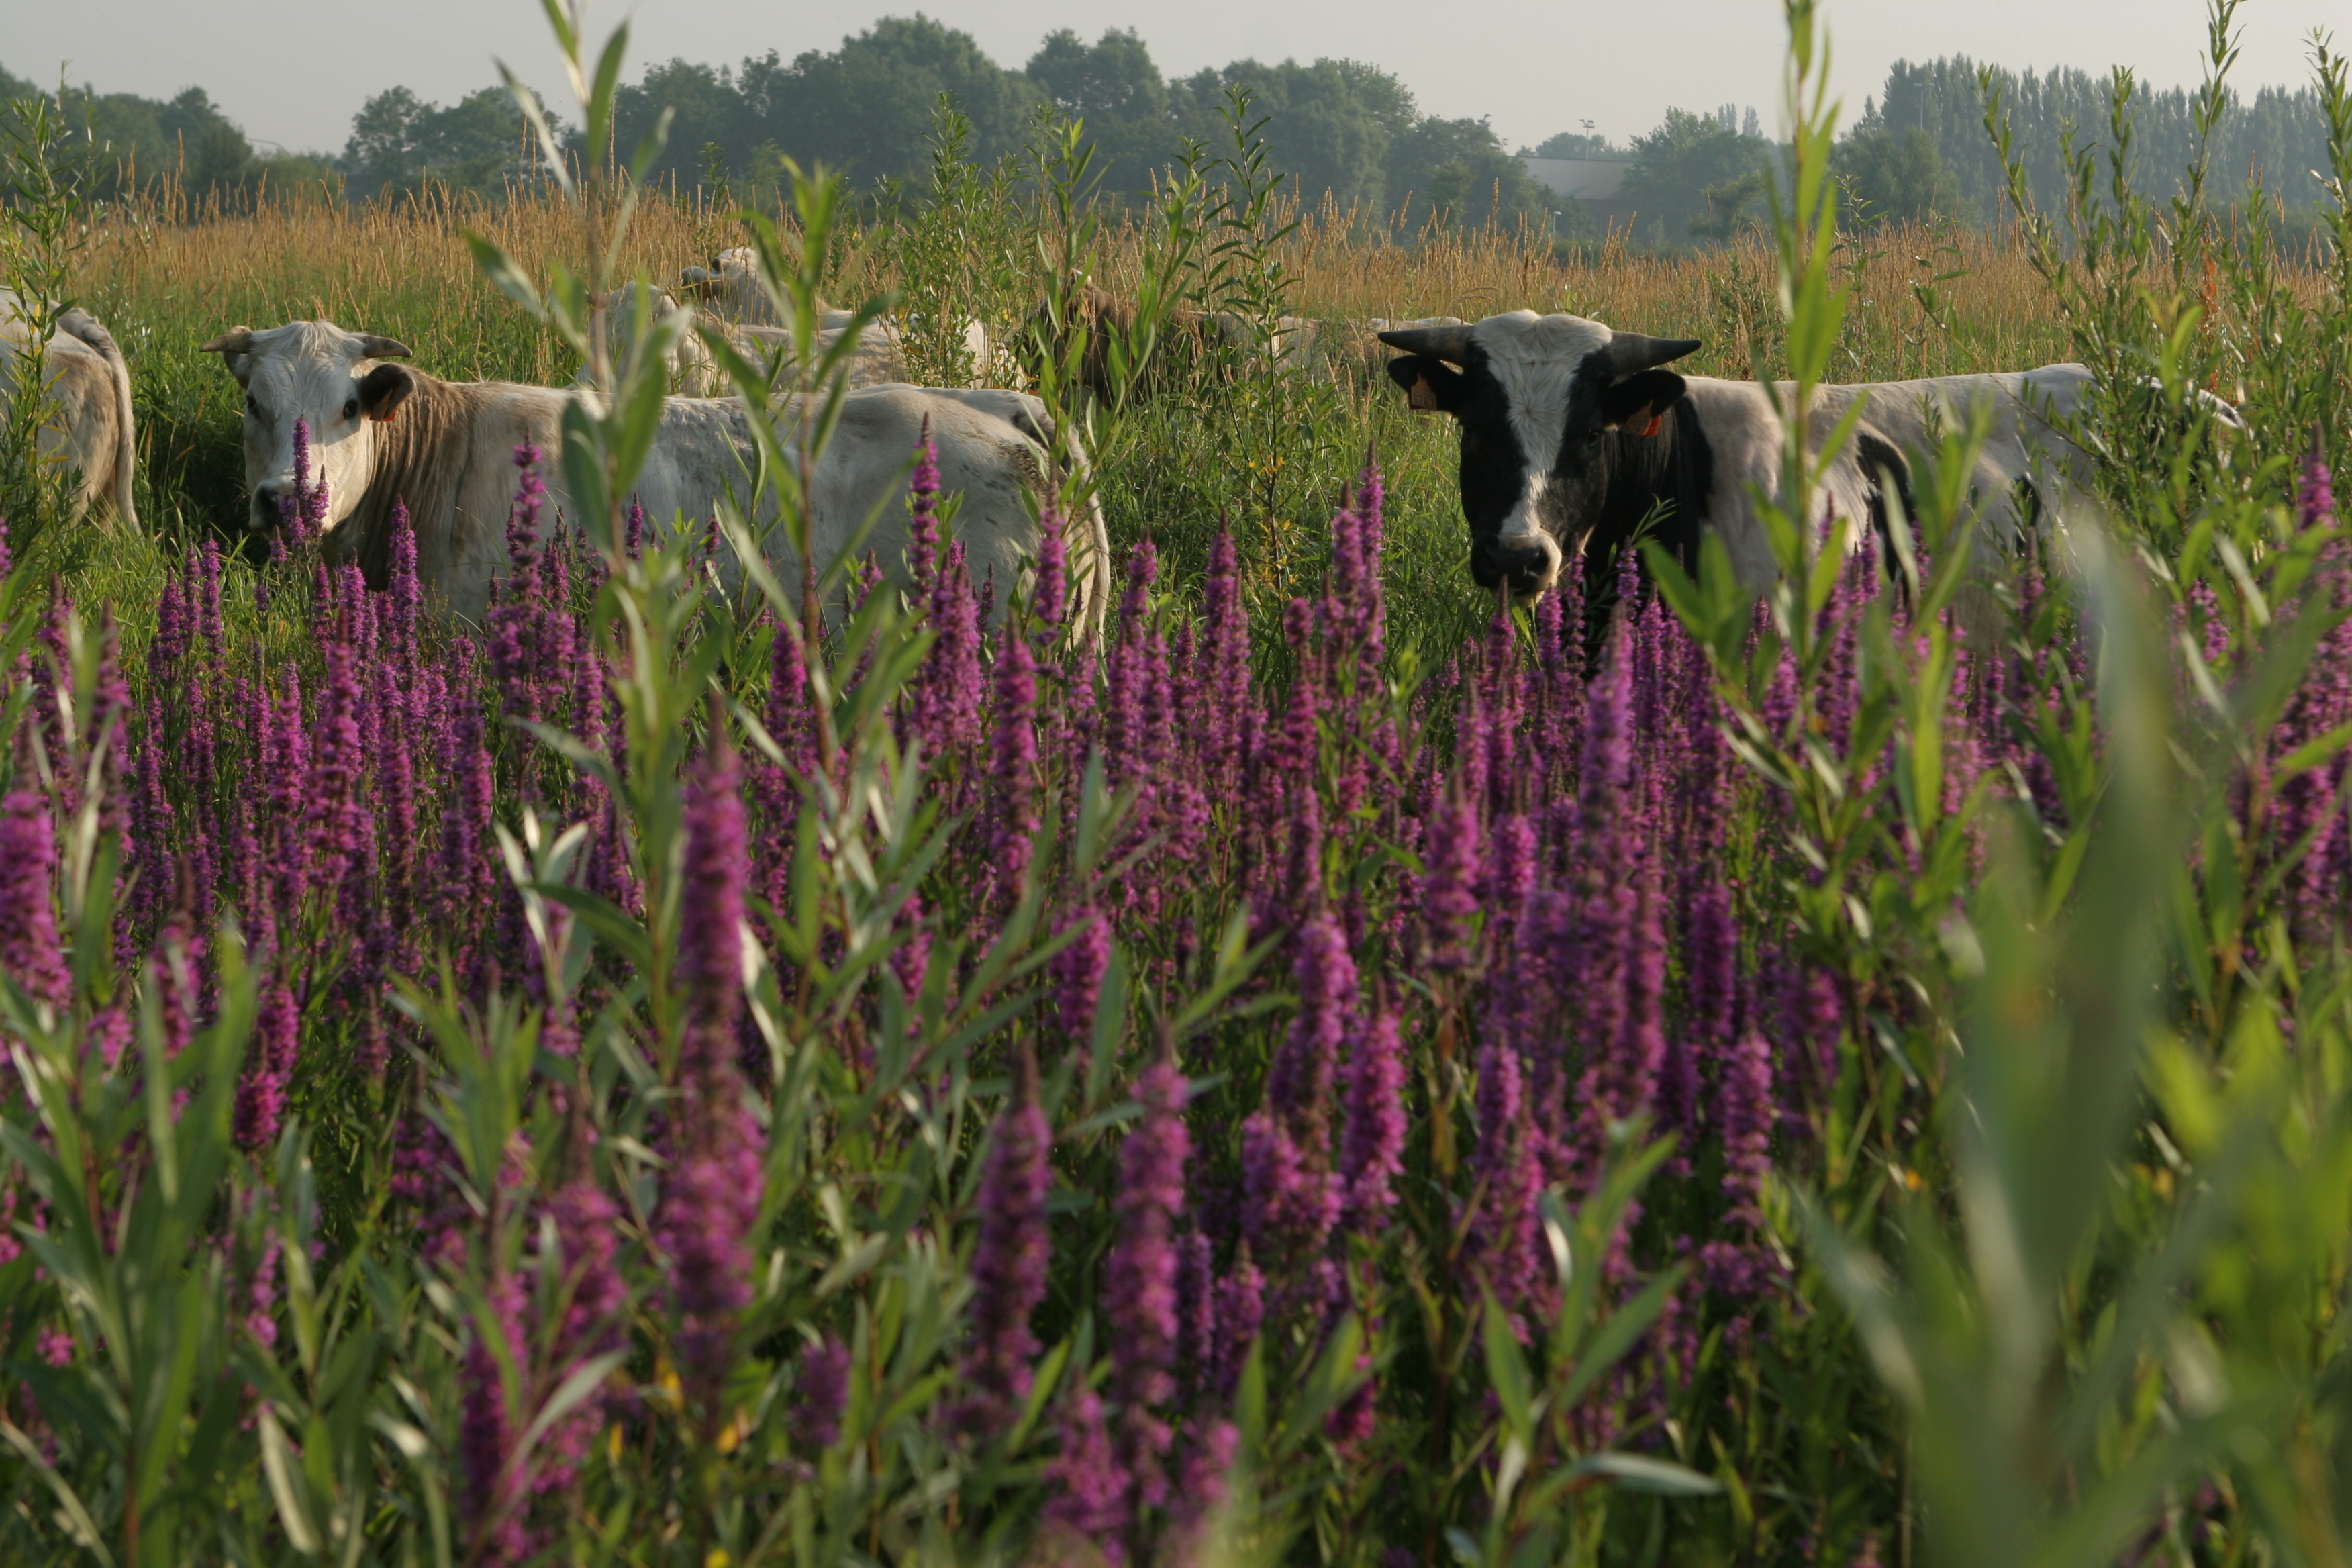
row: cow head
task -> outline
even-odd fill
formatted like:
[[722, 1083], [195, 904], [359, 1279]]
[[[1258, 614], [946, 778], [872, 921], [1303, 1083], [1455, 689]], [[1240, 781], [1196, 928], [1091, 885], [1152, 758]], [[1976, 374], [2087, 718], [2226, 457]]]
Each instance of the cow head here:
[[1634, 437], [1657, 434], [1662, 417], [1685, 395], [1684, 378], [1658, 367], [1697, 350], [1697, 341], [1652, 339], [1575, 316], [1520, 310], [1465, 326], [1439, 326], [1381, 331], [1381, 342], [1406, 352], [1387, 365], [1413, 408], [1451, 414], [1461, 426], [1460, 482], [1475, 580], [1488, 589], [1506, 584], [1519, 596], [1538, 595], [1555, 583], [1566, 554], [1580, 553], [1599, 515], [1604, 437], [1618, 431]]
[[291, 496], [294, 480], [294, 435], [297, 419], [308, 422], [311, 471], [329, 484], [330, 529], [357, 507], [373, 473], [375, 426], [394, 418], [417, 383], [408, 368], [378, 361], [410, 355], [409, 348], [389, 338], [344, 331], [329, 321], [311, 320], [258, 331], [241, 326], [204, 345], [201, 352], [218, 353], [245, 391], [243, 430], [250, 506], [246, 525], [257, 532], [278, 526], [280, 498]]

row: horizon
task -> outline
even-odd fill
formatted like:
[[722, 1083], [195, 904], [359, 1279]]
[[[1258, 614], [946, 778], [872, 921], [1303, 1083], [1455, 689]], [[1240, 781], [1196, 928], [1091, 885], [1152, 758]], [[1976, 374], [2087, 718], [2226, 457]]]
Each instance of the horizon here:
[[[1769, 133], [1777, 128], [1783, 40], [1779, 7], [1755, 0], [1691, 0], [1681, 11], [1677, 47], [1706, 39], [1704, 58], [1685, 58], [1665, 82], [1638, 69], [1548, 66], [1539, 47], [1496, 54], [1481, 39], [1435, 46], [1380, 24], [1416, 15], [1393, 0], [1349, 12], [1350, 39], [1307, 14], [1198, 0], [1180, 16], [1166, 7], [1133, 5], [1086, 10], [1053, 0], [925, 4], [919, 13], [971, 35], [1000, 67], [1020, 70], [1049, 32], [1066, 26], [1090, 43], [1108, 28], [1134, 27], [1169, 79], [1244, 59], [1349, 58], [1389, 70], [1412, 92], [1423, 114], [1488, 120], [1506, 148], [1532, 147], [1558, 132], [1590, 129], [1619, 143], [1658, 124], [1670, 106], [1706, 112], [1725, 102], [1757, 109]], [[233, 33], [201, 8], [142, 0], [89, 0], [20, 19], [2, 66], [47, 88], [63, 62], [70, 84], [162, 100], [198, 86], [260, 149], [339, 155], [362, 102], [396, 85], [443, 105], [498, 81], [499, 58], [573, 119], [539, 5], [520, 3], [490, 13], [450, 0], [415, 0], [404, 11], [418, 23], [387, 38], [378, 12], [322, 13], [290, 0], [248, 0]], [[2058, 12], [2021, 0], [1997, 0], [1944, 16], [1874, 0], [1832, 3], [1827, 11], [1842, 126], [1853, 123], [1895, 61], [1961, 56], [2021, 71], [2126, 66], [2159, 91], [2200, 80], [2205, 28], [2202, 0], [2083, 0]], [[592, 6], [592, 34], [626, 18], [632, 26], [625, 80], [672, 58], [730, 68], [747, 57], [829, 51], [904, 5], [782, 21], [751, 0], [643, 0], [632, 7]], [[2231, 84], [2240, 95], [2310, 82], [2308, 32], [2319, 24], [2320, 0], [2288, 0], [2245, 21]], [[1646, 11], [1599, 6], [1540, 13], [1514, 0], [1497, 10], [1526, 15], [1532, 42], [1585, 43], [1585, 58], [1633, 58], [1654, 32]], [[150, 40], [135, 58], [94, 59], [76, 40], [130, 33]], [[332, 55], [368, 62], [338, 73], [317, 69], [314, 41], [336, 33]]]

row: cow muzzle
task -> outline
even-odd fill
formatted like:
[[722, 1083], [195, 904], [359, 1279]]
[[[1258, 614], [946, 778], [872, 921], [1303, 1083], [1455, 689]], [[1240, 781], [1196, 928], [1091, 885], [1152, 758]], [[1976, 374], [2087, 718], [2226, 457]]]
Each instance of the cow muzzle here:
[[1499, 535], [1476, 542], [1472, 554], [1473, 577], [1481, 586], [1490, 589], [1506, 585], [1517, 599], [1533, 598], [1550, 588], [1558, 578], [1563, 558], [1559, 545], [1546, 533], [1538, 531], [1529, 534]]

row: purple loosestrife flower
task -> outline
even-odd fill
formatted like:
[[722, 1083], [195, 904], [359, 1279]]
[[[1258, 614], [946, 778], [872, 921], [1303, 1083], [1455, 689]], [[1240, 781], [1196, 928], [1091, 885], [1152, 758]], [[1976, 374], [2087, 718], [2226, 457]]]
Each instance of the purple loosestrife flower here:
[[521, 1328], [522, 1293], [519, 1283], [502, 1271], [494, 1274], [488, 1285], [489, 1314], [505, 1343], [494, 1349], [483, 1333], [478, 1316], [462, 1363], [459, 1456], [463, 1472], [460, 1491], [461, 1513], [471, 1545], [467, 1563], [503, 1565], [520, 1563], [529, 1552], [518, 1502], [525, 1493], [515, 1451], [519, 1423], [508, 1406], [500, 1362], [520, 1362], [526, 1343]]
[[1205, 784], [1217, 796], [1229, 798], [1239, 782], [1244, 737], [1241, 726], [1249, 703], [1250, 650], [1247, 608], [1243, 600], [1234, 539], [1228, 527], [1221, 530], [1212, 548], [1203, 595], [1204, 658], [1207, 667], [1201, 683], [1201, 708], [1194, 720]]
[[[1206, 1415], [1188, 1422], [1173, 1517], [1179, 1531], [1198, 1531], [1223, 1506], [1228, 1493], [1231, 1473], [1240, 1447], [1241, 1432], [1232, 1421]], [[1171, 1549], [1164, 1550], [1161, 1560], [1174, 1564], [1200, 1562], [1197, 1554], [1188, 1552], [1181, 1533]]]
[[59, 941], [54, 906], [54, 873], [57, 861], [55, 831], [46, 800], [33, 790], [18, 788], [0, 801], [0, 969], [10, 975], [37, 1001], [62, 1010], [72, 997], [70, 973]]
[[352, 650], [341, 641], [329, 640], [323, 648], [327, 677], [320, 690], [314, 731], [316, 744], [305, 790], [308, 824], [306, 852], [310, 876], [322, 889], [341, 889], [346, 877], [362, 865], [363, 837], [373, 837], [373, 817], [362, 797], [366, 768], [359, 710], [362, 708]]
[[951, 1419], [959, 1429], [984, 1439], [1007, 1432], [1030, 1396], [1033, 1362], [1039, 1348], [1030, 1320], [1046, 1292], [1051, 1252], [1046, 1207], [1051, 1184], [1051, 1129], [1036, 1099], [1036, 1068], [1025, 1047], [1015, 1054], [1013, 1087], [985, 1156], [976, 1206], [980, 1228], [970, 1268], [972, 1289], [970, 1337], [961, 1368], [967, 1394], [952, 1409]]
[[1029, 608], [1041, 627], [1041, 641], [1049, 641], [1061, 625], [1067, 608], [1067, 550], [1065, 521], [1057, 507], [1047, 505], [1041, 508], [1039, 548]]
[[1108, 660], [1107, 710], [1104, 716], [1106, 780], [1114, 787], [1149, 782], [1153, 775], [1153, 748], [1150, 733], [1150, 679], [1145, 647], [1149, 632], [1149, 598], [1157, 566], [1155, 546], [1147, 538], [1131, 552], [1119, 612], [1117, 639]]
[[418, 571], [417, 543], [410, 514], [404, 501], [395, 500], [391, 517], [390, 612], [388, 616], [392, 657], [404, 675], [412, 674], [416, 666], [423, 609], [423, 595]]
[[1213, 1377], [1217, 1356], [1213, 1244], [1206, 1234], [1192, 1229], [1177, 1241], [1176, 1296], [1178, 1321], [1178, 1362], [1182, 1402], [1189, 1404], [1202, 1399]]
[[1103, 1308], [1111, 1331], [1114, 1387], [1122, 1405], [1118, 1432], [1120, 1462], [1130, 1477], [1138, 1507], [1160, 1508], [1168, 1501], [1164, 1463], [1173, 1433], [1154, 1411], [1173, 1400], [1178, 1328], [1174, 1227], [1184, 1204], [1189, 1137], [1182, 1117], [1189, 1086], [1171, 1056], [1166, 1052], [1141, 1075], [1136, 1090], [1145, 1112], [1124, 1142], [1118, 1193], [1114, 1203], [1117, 1234], [1107, 1264]]
[[1454, 973], [1469, 966], [1474, 960], [1475, 921], [1479, 910], [1475, 891], [1480, 857], [1479, 826], [1475, 806], [1458, 785], [1440, 798], [1427, 824], [1418, 897], [1425, 964], [1439, 973]]
[[942, 534], [938, 514], [940, 478], [937, 461], [937, 447], [925, 416], [909, 483], [907, 557], [910, 581], [917, 595], [929, 595], [941, 564]]
[[[1544, 1185], [1517, 1052], [1489, 1042], [1478, 1050], [1475, 1107], [1477, 1142], [1473, 1164], [1480, 1189], [1480, 1220], [1473, 1226], [1475, 1252], [1474, 1271], [1479, 1280], [1514, 1317], [1541, 1300], [1539, 1195]], [[1525, 1321], [1517, 1321], [1522, 1339], [1527, 1335]]]
[[1680, 1134], [1681, 1159], [1694, 1145], [1699, 1122], [1699, 1087], [1703, 1068], [1713, 1066], [1719, 1074], [1731, 1048], [1737, 1026], [1738, 935], [1730, 889], [1719, 883], [1709, 883], [1697, 889], [1687, 909], [1684, 962], [1687, 1005], [1683, 1027], [1662, 1065], [1658, 1094], [1662, 1130]]
[[1244, 1245], [1228, 1273], [1218, 1284], [1216, 1295], [1218, 1360], [1209, 1397], [1219, 1402], [1229, 1400], [1239, 1384], [1252, 1349], [1258, 1338], [1264, 1317], [1265, 1279]]
[[282, 979], [276, 979], [263, 993], [255, 1026], [254, 1038], [237, 1090], [235, 1110], [235, 1139], [239, 1147], [251, 1151], [266, 1149], [276, 1142], [298, 1053], [299, 1012], [293, 994]]
[[479, 900], [488, 889], [484, 860], [494, 805], [494, 779], [478, 700], [469, 680], [458, 700], [452, 730], [448, 784], [444, 813], [438, 867], [444, 920], [470, 928], [478, 921]]
[[375, 667], [373, 703], [383, 716], [386, 746], [378, 758], [376, 811], [371, 816], [381, 820], [384, 836], [382, 872], [386, 911], [396, 931], [405, 931], [414, 918], [418, 823], [413, 731], [404, 708], [398, 668], [387, 662]]
[[2300, 525], [2305, 530], [2331, 525], [2333, 518], [2332, 478], [2315, 429], [2313, 445], [2297, 477], [2296, 490], [2297, 510]]
[[671, 1170], [657, 1215], [657, 1240], [669, 1263], [678, 1362], [688, 1386], [709, 1431], [722, 1419], [718, 1401], [730, 1363], [736, 1317], [750, 1300], [751, 1231], [760, 1207], [764, 1174], [757, 1129], [745, 1104], [748, 1092], [734, 1064], [741, 982], [741, 937], [748, 852], [740, 766], [722, 732], [696, 770], [685, 794], [677, 957], [673, 974], [686, 1019], [678, 1058], [679, 1100], [668, 1125]]
[[1099, 1551], [1105, 1563], [1120, 1568], [1128, 1562], [1125, 1539], [1131, 1517], [1129, 1506], [1129, 1481], [1116, 1458], [1101, 1396], [1082, 1387], [1063, 1400], [1060, 1424], [1060, 1451], [1046, 1469], [1050, 1495], [1044, 1512], [1046, 1524], [1067, 1531]]
[[928, 619], [938, 637], [926, 660], [935, 699], [934, 727], [929, 732], [937, 748], [974, 746], [980, 739], [980, 700], [984, 686], [981, 667], [981, 617], [963, 544], [959, 539], [949, 545], [945, 566], [934, 585]]
[[1112, 935], [1108, 920], [1090, 903], [1074, 911], [1056, 931], [1057, 935], [1077, 927], [1080, 933], [1055, 954], [1048, 966], [1056, 989], [1058, 1023], [1070, 1047], [1079, 1052], [1082, 1063], [1092, 1039], [1101, 984], [1111, 955]]
[[848, 1401], [851, 1356], [849, 1346], [830, 1336], [803, 1347], [799, 1359], [791, 1423], [794, 1441], [808, 1450], [823, 1450], [837, 1440]]
[[1737, 1236], [1709, 1242], [1702, 1250], [1702, 1263], [1711, 1287], [1735, 1298], [1752, 1296], [1760, 1272], [1770, 1265], [1761, 1240], [1763, 1219], [1759, 1206], [1764, 1178], [1770, 1169], [1770, 1138], [1776, 1118], [1771, 1048], [1762, 1036], [1750, 1031], [1726, 1055], [1718, 1088], [1718, 1124], [1724, 1160], [1723, 1191], [1731, 1202], [1725, 1220]]
[[1300, 1007], [1266, 1071], [1265, 1105], [1285, 1120], [1297, 1139], [1309, 1148], [1318, 1148], [1325, 1143], [1339, 1051], [1354, 1023], [1358, 973], [1343, 931], [1329, 913], [1318, 913], [1297, 935], [1293, 970]]
[[263, 746], [263, 763], [269, 816], [263, 832], [263, 850], [271, 857], [271, 883], [276, 918], [283, 923], [295, 920], [309, 889], [310, 869], [307, 827], [309, 769], [307, 736], [298, 668], [290, 661], [281, 668], [282, 696], [269, 710]]
[[1377, 1234], [1383, 1226], [1394, 1201], [1393, 1183], [1402, 1173], [1408, 1126], [1403, 1093], [1407, 1070], [1395, 1013], [1381, 1005], [1354, 1042], [1348, 1068], [1347, 1118], [1342, 1143], [1341, 1173], [1345, 1187], [1345, 1213], [1350, 1224], [1361, 1234]]
[[995, 795], [991, 810], [988, 858], [1013, 903], [1027, 893], [1029, 866], [1040, 821], [1036, 800], [1035, 773], [1038, 752], [1035, 721], [1037, 693], [1034, 660], [1024, 639], [1008, 635], [999, 653], [995, 673], [994, 739], [990, 763]]

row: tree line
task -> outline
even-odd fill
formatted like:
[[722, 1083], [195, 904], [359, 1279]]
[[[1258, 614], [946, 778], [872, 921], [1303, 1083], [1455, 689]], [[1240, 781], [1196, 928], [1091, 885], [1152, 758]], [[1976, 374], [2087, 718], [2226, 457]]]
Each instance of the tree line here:
[[[1623, 221], [1636, 241], [1666, 247], [1722, 238], [1761, 220], [1779, 152], [1753, 109], [1669, 110], [1660, 124], [1621, 147], [1588, 132], [1565, 132], [1511, 153], [1484, 120], [1427, 115], [1395, 75], [1351, 59], [1239, 61], [1184, 77], [1163, 76], [1138, 33], [1111, 28], [1091, 44], [1068, 28], [1051, 33], [1020, 69], [998, 66], [969, 35], [920, 16], [884, 19], [831, 50], [749, 57], [730, 67], [670, 58], [621, 89], [616, 108], [623, 146], [632, 145], [666, 106], [675, 116], [656, 176], [681, 190], [720, 187], [753, 199], [778, 187], [786, 161], [842, 168], [865, 193], [925, 183], [943, 99], [970, 121], [969, 155], [983, 163], [1019, 155], [1047, 112], [1083, 120], [1099, 194], [1113, 201], [1140, 199], [1192, 142], [1223, 145], [1232, 92], [1245, 89], [1271, 159], [1308, 207], [1326, 200], [1410, 232], [1433, 216], [1465, 225], [1531, 223], [1573, 239]], [[166, 102], [83, 88], [64, 93], [67, 120], [111, 161], [100, 191], [171, 171], [194, 194], [253, 192], [268, 182], [334, 187], [356, 201], [440, 185], [496, 195], [532, 169], [531, 148], [505, 89], [490, 87], [443, 106], [396, 86], [364, 100], [340, 155], [262, 152], [195, 86]], [[1919, 64], [1898, 60], [1838, 148], [1837, 167], [1853, 219], [1926, 218], [1979, 225], [2000, 218], [2007, 178], [1984, 125], [1984, 83], [1997, 94], [2037, 202], [2064, 200], [2063, 148], [2109, 146], [2113, 81], [2077, 69], [2011, 72], [1957, 56]], [[2309, 171], [2325, 165], [2327, 124], [2309, 86], [2232, 98], [2210, 144], [2210, 199], [2234, 205], [2258, 188], [2291, 212], [2311, 210], [2321, 195]], [[2144, 187], [2167, 193], [2197, 144], [2191, 94], [2133, 85], [2127, 166]], [[1520, 159], [1535, 156], [1618, 159], [1627, 165], [1616, 195], [1590, 211], [1538, 185]], [[0, 94], [37, 88], [0, 69]]]

